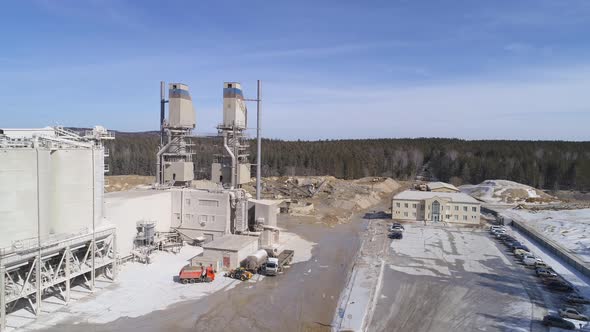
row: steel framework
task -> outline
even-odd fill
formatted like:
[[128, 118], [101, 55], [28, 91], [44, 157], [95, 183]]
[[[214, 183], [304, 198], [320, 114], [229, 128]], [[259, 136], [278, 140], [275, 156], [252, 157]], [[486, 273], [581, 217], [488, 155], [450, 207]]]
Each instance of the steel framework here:
[[25, 306], [30, 306], [31, 310], [38, 316], [41, 311], [42, 300], [44, 296], [59, 295], [65, 304], [69, 303], [71, 285], [75, 280], [81, 282], [93, 291], [95, 276], [101, 274], [114, 281], [117, 274], [116, 245], [116, 233], [114, 227], [100, 229], [94, 233], [85, 232], [65, 238], [51, 239], [37, 246], [37, 238], [15, 242], [12, 247], [0, 249], [0, 295], [0, 332], [6, 328], [6, 317], [8, 313], [13, 311], [18, 304], [24, 301]]

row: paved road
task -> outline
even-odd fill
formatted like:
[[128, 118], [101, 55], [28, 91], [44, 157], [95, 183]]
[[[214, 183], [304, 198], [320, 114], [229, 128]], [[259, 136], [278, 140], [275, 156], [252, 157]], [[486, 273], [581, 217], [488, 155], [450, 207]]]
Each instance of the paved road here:
[[534, 277], [519, 266], [514, 265], [506, 252], [482, 230], [449, 228], [418, 225], [407, 227], [403, 240], [393, 240], [383, 279], [383, 285], [369, 331], [546, 331], [535, 318], [545, 313], [543, 298], [535, 284]]

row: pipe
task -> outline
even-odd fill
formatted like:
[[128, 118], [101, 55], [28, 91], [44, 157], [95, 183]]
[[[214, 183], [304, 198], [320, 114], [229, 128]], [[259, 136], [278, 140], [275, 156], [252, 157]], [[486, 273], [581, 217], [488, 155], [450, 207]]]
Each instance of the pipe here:
[[256, 199], [259, 200], [261, 196], [261, 82], [259, 79], [257, 82], [257, 153], [256, 176]]
[[231, 171], [231, 185], [230, 189], [234, 189], [235, 187], [235, 179], [234, 175], [236, 171], [236, 167], [235, 166], [236, 162], [236, 158], [234, 153], [232, 152], [227, 143], [227, 134], [224, 134], [223, 139], [223, 141], [224, 147], [230, 156], [232, 160]]
[[[157, 154], [157, 172], [156, 176], [158, 184], [158, 185], [162, 185], [163, 183], [163, 164], [161, 161], [161, 155], [168, 149], [171, 144], [171, 141], [169, 137], [168, 143], [159, 150]], [[169, 135], [170, 137], [170, 132]]]
[[[39, 316], [41, 308], [41, 302], [42, 298], [41, 289], [42, 288], [41, 281], [41, 229], [40, 196], [40, 185], [39, 156], [39, 147], [37, 146], [38, 140], [35, 136], [34, 140], [34, 144], [36, 153], [36, 174], [37, 208], [37, 217], [38, 239], [37, 244], [38, 248], [35, 272], [36, 272], [36, 291], [35, 316]], [[2, 289], [0, 291], [4, 292], [6, 290]]]
[[164, 130], [165, 110], [165, 102], [166, 104], [165, 97], [165, 82], [161, 80], [160, 85], [160, 145], [161, 147], [164, 143]]

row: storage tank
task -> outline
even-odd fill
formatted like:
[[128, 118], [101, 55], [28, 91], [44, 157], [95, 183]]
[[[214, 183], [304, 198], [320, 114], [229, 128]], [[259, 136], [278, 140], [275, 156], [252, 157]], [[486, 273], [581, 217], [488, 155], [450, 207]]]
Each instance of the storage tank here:
[[261, 249], [250, 255], [245, 259], [243, 266], [246, 269], [252, 271], [256, 271], [267, 261], [268, 255], [267, 251], [262, 249]]
[[[50, 169], [50, 157], [49, 150], [45, 149], [23, 148], [9, 148], [0, 150], [0, 247], [7, 247], [12, 245], [14, 241], [35, 238], [40, 235], [42, 240], [46, 239], [49, 233], [49, 204], [48, 199], [49, 195], [48, 188]], [[38, 227], [38, 216], [41, 225], [40, 233]]]
[[223, 126], [227, 128], [232, 128], [234, 127], [244, 129], [247, 127], [247, 110], [242, 91], [241, 84], [237, 82], [224, 82], [223, 97]]
[[[76, 233], [86, 230], [92, 230], [93, 210], [93, 190], [95, 189], [94, 176], [93, 169], [96, 168], [96, 163], [93, 167], [93, 149], [81, 149], [69, 148], [52, 151], [51, 161], [53, 177], [52, 196], [52, 220], [51, 231], [56, 234], [69, 233]], [[102, 167], [100, 171], [105, 171]]]
[[195, 112], [189, 90], [187, 85], [180, 83], [171, 83], [169, 86], [169, 125], [171, 128], [186, 129], [191, 129], [195, 128], [196, 121], [195, 118]]

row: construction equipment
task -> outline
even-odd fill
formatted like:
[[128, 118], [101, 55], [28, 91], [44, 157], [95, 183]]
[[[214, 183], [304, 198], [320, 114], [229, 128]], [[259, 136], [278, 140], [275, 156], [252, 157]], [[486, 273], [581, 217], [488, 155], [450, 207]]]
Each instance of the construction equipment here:
[[228, 277], [239, 280], [244, 281], [248, 280], [252, 278], [253, 274], [245, 269], [245, 268], [240, 267], [235, 269], [234, 269], [225, 274], [226, 277]]
[[270, 258], [269, 257], [264, 269], [265, 274], [271, 276], [275, 276], [279, 273], [283, 271], [284, 267], [290, 264], [293, 258], [294, 254], [294, 250], [284, 250], [277, 256], [279, 257]]
[[213, 267], [209, 266], [205, 268], [201, 265], [199, 266], [185, 265], [181, 270], [179, 274], [179, 281], [184, 284], [191, 284], [201, 282], [212, 282], [215, 278], [215, 273]]

